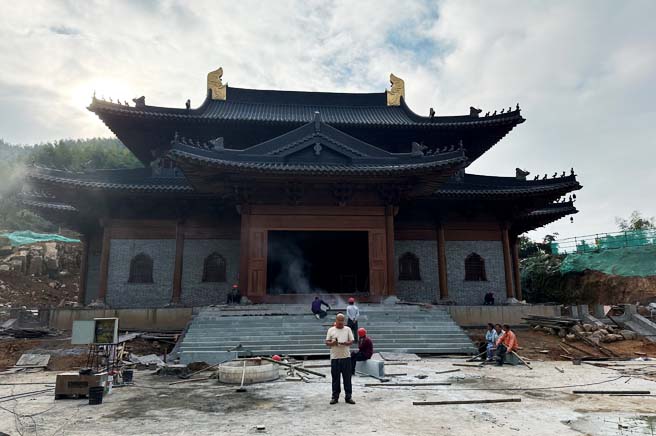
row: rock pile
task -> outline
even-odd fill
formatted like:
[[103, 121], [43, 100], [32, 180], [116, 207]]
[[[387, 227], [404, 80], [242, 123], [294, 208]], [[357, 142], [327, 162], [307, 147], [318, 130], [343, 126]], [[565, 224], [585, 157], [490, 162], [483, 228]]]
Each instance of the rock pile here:
[[544, 331], [552, 335], [558, 336], [568, 341], [573, 341], [582, 340], [585, 342], [588, 340], [596, 344], [637, 339], [638, 335], [634, 332], [630, 330], [625, 330], [610, 325], [606, 325], [602, 323], [595, 324], [589, 323], [583, 323], [579, 320], [574, 318], [556, 317], [543, 317], [531, 316], [527, 318], [524, 318], [526, 323], [530, 325], [535, 331]]
[[23, 275], [34, 276], [42, 276], [47, 275], [51, 278], [55, 278], [62, 274], [64, 275], [79, 271], [81, 260], [81, 248], [80, 244], [65, 243], [57, 242], [46, 242], [20, 246], [21, 247], [2, 246], [4, 238], [0, 238], [0, 253], [7, 253], [0, 260], [0, 271], [14, 271]]

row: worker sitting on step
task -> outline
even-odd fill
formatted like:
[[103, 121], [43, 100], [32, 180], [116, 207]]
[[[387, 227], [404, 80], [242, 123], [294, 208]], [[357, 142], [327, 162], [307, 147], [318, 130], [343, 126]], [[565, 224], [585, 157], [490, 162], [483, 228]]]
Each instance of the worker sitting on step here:
[[326, 306], [330, 311], [331, 307], [331, 306], [321, 299], [320, 298], [319, 296], [315, 296], [315, 298], [311, 306], [311, 310], [317, 319], [322, 319], [326, 317], [328, 313], [324, 310], [323, 310], [322, 306]]
[[497, 365], [502, 366], [504, 362], [505, 357], [507, 353], [512, 352], [518, 349], [518, 344], [515, 333], [511, 331], [509, 324], [503, 324], [503, 332], [497, 340], [496, 345], [496, 351]]
[[358, 336], [358, 352], [352, 351], [351, 354], [352, 374], [355, 375], [356, 367], [356, 363], [359, 361], [367, 361], [372, 357], [373, 353], [373, 344], [371, 340], [367, 335], [367, 331], [363, 328], [359, 328], [357, 332]]
[[[494, 351], [499, 335], [495, 328], [495, 326], [491, 323], [487, 323], [487, 330], [485, 334], [485, 341], [486, 353], [487, 361], [493, 361]], [[500, 331], [500, 325], [499, 328]]]

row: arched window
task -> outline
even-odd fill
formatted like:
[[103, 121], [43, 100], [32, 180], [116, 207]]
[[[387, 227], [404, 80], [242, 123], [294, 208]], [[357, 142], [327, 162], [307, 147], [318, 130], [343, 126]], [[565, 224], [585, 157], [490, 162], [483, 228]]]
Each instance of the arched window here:
[[226, 263], [225, 258], [218, 253], [214, 252], [205, 258], [204, 264], [202, 282], [226, 282]]
[[153, 259], [144, 253], [139, 253], [130, 261], [129, 283], [153, 283]]
[[484, 260], [482, 257], [475, 253], [471, 253], [465, 260], [465, 281], [486, 281], [485, 265]]
[[399, 280], [421, 280], [419, 266], [419, 259], [413, 253], [407, 252], [399, 258]]

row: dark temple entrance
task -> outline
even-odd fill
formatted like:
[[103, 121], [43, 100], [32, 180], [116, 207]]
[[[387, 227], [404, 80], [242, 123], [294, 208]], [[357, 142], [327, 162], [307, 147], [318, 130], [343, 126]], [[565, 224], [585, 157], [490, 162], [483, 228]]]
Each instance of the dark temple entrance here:
[[267, 294], [272, 295], [287, 294], [342, 293], [369, 292], [369, 260], [368, 233], [364, 231], [268, 231], [267, 269]]

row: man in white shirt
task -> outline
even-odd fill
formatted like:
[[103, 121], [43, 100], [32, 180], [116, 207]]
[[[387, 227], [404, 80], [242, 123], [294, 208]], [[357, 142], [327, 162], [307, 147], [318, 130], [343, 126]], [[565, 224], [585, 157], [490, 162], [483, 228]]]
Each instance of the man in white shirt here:
[[354, 339], [357, 336], [359, 315], [360, 315], [358, 307], [355, 304], [355, 299], [352, 297], [348, 299], [348, 305], [346, 310], [347, 314], [347, 325], [352, 331]]
[[338, 313], [333, 327], [329, 328], [326, 336], [325, 343], [330, 349], [332, 385], [332, 398], [329, 404], [337, 404], [341, 390], [340, 375], [343, 380], [346, 403], [355, 404], [354, 400], [352, 400], [352, 392], [351, 377], [352, 373], [351, 362], [350, 345], [354, 342], [354, 338], [351, 328], [345, 328], [345, 317], [342, 313]]

